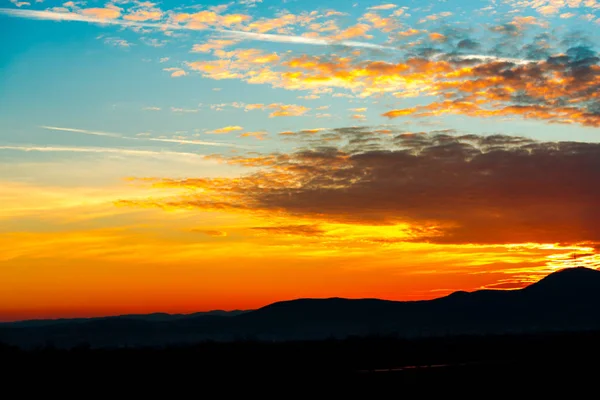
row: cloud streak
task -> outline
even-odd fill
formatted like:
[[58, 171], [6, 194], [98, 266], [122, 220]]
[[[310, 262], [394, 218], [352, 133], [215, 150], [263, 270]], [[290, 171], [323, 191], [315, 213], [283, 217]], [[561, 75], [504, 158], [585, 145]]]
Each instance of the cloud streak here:
[[0, 146], [0, 150], [8, 150], [28, 152], [54, 152], [77, 153], [113, 154], [133, 156], [173, 156], [182, 157], [180, 156], [204, 159], [206, 158], [204, 156], [199, 154], [186, 152], [166, 151], [158, 151], [120, 148], [98, 147], [86, 147], [64, 146], [38, 146], [16, 145], [6, 145]]
[[39, 126], [42, 128], [50, 130], [86, 134], [86, 135], [110, 137], [127, 140], [146, 141], [166, 142], [171, 143], [195, 145], [222, 147], [244, 148], [246, 149], [255, 148], [255, 146], [246, 146], [229, 143], [195, 140], [177, 139], [159, 138], [137, 137], [130, 137], [115, 133], [104, 132], [73, 128], [46, 126]]
[[112, 137], [119, 138], [123, 138], [123, 136], [115, 133], [110, 133], [97, 131], [93, 131], [81, 129], [73, 128], [58, 127], [50, 126], [39, 126], [44, 129], [56, 131], [60, 131], [76, 133], [82, 133], [87, 135], [98, 136]]

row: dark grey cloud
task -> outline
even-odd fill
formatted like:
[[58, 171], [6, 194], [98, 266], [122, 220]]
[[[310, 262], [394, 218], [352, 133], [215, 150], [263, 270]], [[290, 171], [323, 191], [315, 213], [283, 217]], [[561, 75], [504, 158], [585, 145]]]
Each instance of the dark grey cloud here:
[[[383, 135], [379, 146], [365, 150], [359, 145], [350, 145], [353, 139], [380, 130], [372, 128], [348, 128], [340, 131], [349, 137], [337, 146], [323, 146], [311, 149], [301, 149], [293, 153], [271, 155], [261, 171], [235, 180], [166, 180], [162, 184], [209, 187], [221, 196], [206, 197], [200, 193], [195, 197], [188, 196], [167, 201], [170, 207], [226, 208], [245, 209], [263, 212], [275, 211], [321, 221], [383, 225], [407, 222], [417, 227], [438, 226], [441, 233], [427, 237], [426, 229], [418, 240], [440, 243], [478, 243], [482, 244], [535, 242], [552, 243], [600, 242], [600, 144], [573, 142], [539, 142], [523, 137], [496, 135], [481, 136], [456, 133], [427, 134], [400, 132]], [[292, 229], [305, 234], [318, 234], [318, 228], [311, 226]], [[288, 228], [267, 228], [284, 232]]]

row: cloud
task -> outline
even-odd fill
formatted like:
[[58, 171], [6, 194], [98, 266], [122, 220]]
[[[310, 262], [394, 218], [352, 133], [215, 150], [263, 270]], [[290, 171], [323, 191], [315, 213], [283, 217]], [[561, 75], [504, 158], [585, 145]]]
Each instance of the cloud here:
[[439, 12], [441, 13], [428, 15], [418, 21], [420, 23], [425, 23], [429, 21], [434, 21], [451, 16], [454, 14], [451, 12]]
[[338, 16], [344, 16], [349, 15], [346, 13], [334, 10], [330, 10], [325, 13], [325, 17]]
[[[250, 172], [245, 176], [228, 179], [191, 178], [182, 180], [164, 179], [156, 182], [161, 187], [186, 187], [186, 193], [180, 197], [165, 198], [160, 202], [170, 207], [194, 208], [271, 214], [275, 212], [316, 221], [362, 225], [388, 225], [409, 224], [414, 240], [438, 243], [468, 244], [555, 243], [600, 243], [600, 210], [597, 206], [600, 190], [594, 183], [600, 181], [600, 144], [568, 142], [539, 142], [522, 137], [496, 135], [484, 136], [441, 133], [422, 134], [397, 131], [392, 135], [382, 135], [367, 127], [349, 127], [313, 133], [311, 149], [303, 148], [295, 152], [266, 154], [250, 158], [234, 157], [222, 159], [230, 164], [258, 168], [258, 172]], [[195, 195], [189, 196], [189, 188], [198, 188]]]
[[314, 134], [320, 132], [324, 130], [324, 128], [313, 128], [311, 129], [305, 129], [300, 131], [300, 133], [307, 134]]
[[396, 18], [387, 17], [383, 17], [376, 13], [365, 13], [361, 18], [361, 20], [365, 21], [372, 25], [375, 28], [387, 33], [391, 32], [399, 28], [401, 25]]
[[240, 31], [232, 31], [218, 30], [226, 36], [242, 39], [254, 40], [278, 43], [302, 44], [322, 46], [330, 46], [335, 45], [340, 46], [362, 48], [368, 48], [384, 50], [398, 51], [394, 47], [379, 44], [349, 40], [348, 39], [359, 37], [370, 37], [370, 35], [366, 35], [366, 31], [370, 30], [370, 26], [363, 24], [357, 26], [351, 27], [344, 30], [338, 34], [327, 39], [321, 38], [314, 38], [303, 36], [299, 36], [276, 34], [271, 34]]
[[274, 110], [269, 114], [269, 118], [278, 117], [301, 116], [305, 114], [310, 110], [310, 108], [303, 106], [292, 104], [285, 104], [278, 103], [274, 104], [269, 104], [266, 108]]
[[199, 52], [206, 53], [210, 52], [214, 50], [222, 50], [226, 47], [236, 44], [239, 41], [228, 39], [210, 39], [204, 43], [198, 44], [194, 44], [191, 51], [194, 52]]
[[31, 3], [26, 1], [10, 0], [12, 4], [13, 4], [17, 7], [30, 6], [31, 4]]
[[263, 18], [259, 20], [249, 23], [247, 27], [248, 30], [257, 32], [262, 34], [268, 32], [276, 30], [280, 31], [284, 29], [289, 26], [304, 22], [308, 22], [313, 19], [307, 18], [300, 15], [296, 15], [291, 13], [286, 13], [273, 18]]
[[237, 131], [243, 130], [243, 127], [239, 126], [235, 125], [237, 126], [227, 126], [220, 128], [208, 132], [206, 133], [213, 134], [224, 134], [232, 132]]
[[365, 38], [369, 39], [373, 37], [373, 36], [366, 33], [371, 29], [371, 26], [364, 24], [358, 24], [354, 25], [342, 30], [338, 33], [332, 36], [333, 41], [349, 43], [348, 40], [358, 38]]
[[165, 40], [161, 40], [154, 38], [152, 38], [142, 37], [141, 40], [143, 43], [149, 46], [159, 48], [157, 47], [162, 47], [168, 43], [169, 42]]
[[124, 20], [135, 21], [155, 21], [160, 20], [163, 16], [162, 10], [157, 9], [144, 9], [140, 10], [136, 10], [135, 12], [123, 16]]
[[116, 154], [131, 156], [151, 156], [170, 157], [174, 156], [179, 157], [189, 157], [193, 158], [204, 159], [204, 156], [194, 153], [170, 151], [158, 151], [120, 148], [98, 147], [84, 147], [62, 146], [16, 146], [0, 146], [0, 150], [9, 150], [29, 152], [53, 152], [76, 153]]
[[[242, 108], [246, 111], [253, 111], [257, 110], [266, 111], [270, 111], [269, 118], [277, 117], [300, 116], [304, 115], [311, 109], [304, 106], [294, 104], [274, 103], [269, 104], [257, 103], [250, 103], [234, 102], [232, 103], [213, 104], [209, 106], [213, 110], [220, 111], [227, 107]], [[320, 109], [324, 109], [321, 106]]]
[[[108, 18], [115, 16], [118, 10], [114, 9], [88, 9], [86, 13], [44, 11], [0, 8], [0, 14], [22, 18], [45, 20], [81, 22], [116, 25], [131, 27], [179, 31], [212, 31], [233, 38], [241, 40], [252, 40], [279, 43], [302, 44], [322, 46], [329, 46], [334, 45], [361, 48], [371, 48], [375, 49], [397, 51], [395, 47], [365, 42], [333, 39], [323, 39], [281, 34], [273, 34], [216, 28], [212, 28], [202, 23], [182, 25], [176, 22], [188, 20], [191, 14], [185, 15], [179, 14], [179, 19], [175, 19], [174, 22], [150, 22], [129, 20], [113, 18]], [[342, 36], [355, 37], [361, 28], [355, 28], [347, 32]], [[235, 22], [236, 18], [231, 17], [229, 26]], [[109, 10], [107, 11], [88, 11], [90, 10]]]
[[389, 4], [384, 4], [376, 6], [373, 6], [369, 7], [369, 9], [374, 10], [388, 10], [396, 8], [397, 6], [396, 4], [388, 3]]
[[254, 132], [246, 132], [239, 135], [239, 137], [246, 138], [244, 137], [249, 137], [254, 138], [258, 140], [265, 140], [268, 133], [264, 131], [258, 131]]
[[121, 14], [120, 10], [115, 7], [107, 8], [91, 8], [83, 9], [80, 11], [82, 15], [91, 17], [102, 20], [110, 20], [118, 18]]
[[59, 127], [49, 126], [40, 126], [41, 128], [49, 130], [60, 131], [79, 133], [82, 133], [87, 135], [102, 136], [122, 138], [122, 135], [118, 134], [98, 131], [87, 130], [74, 128]]
[[228, 143], [218, 142], [214, 142], [199, 140], [178, 139], [156, 138], [149, 138], [146, 140], [152, 141], [173, 143], [182, 144], [197, 145], [201, 145], [221, 147], [230, 147], [244, 149], [253, 149], [253, 147], [242, 145]]
[[128, 48], [132, 46], [132, 43], [131, 43], [124, 39], [116, 37], [107, 37], [105, 38], [104, 39], [104, 43], [115, 47], [119, 47]]
[[171, 77], [180, 77], [188, 75], [186, 74], [188, 73], [184, 70], [180, 68], [175, 67], [171, 67], [169, 68], [165, 68], [162, 70], [166, 71], [171, 72]]
[[256, 7], [257, 4], [262, 3], [263, 0], [238, 0], [238, 4], [247, 6], [248, 7]]
[[[429, 57], [411, 56], [394, 62], [371, 60], [333, 55], [311, 56], [280, 55], [265, 53], [256, 49], [247, 49], [228, 52], [215, 52], [219, 59], [210, 61], [190, 62], [188, 66], [206, 77], [214, 79], [238, 79], [251, 84], [269, 84], [273, 87], [294, 90], [310, 91], [314, 94], [335, 89], [342, 90], [347, 93], [333, 93], [333, 97], [346, 95], [350, 92], [359, 97], [367, 97], [386, 93], [399, 98], [426, 96], [436, 96], [439, 100], [417, 107], [393, 110], [383, 114], [388, 117], [409, 116], [425, 117], [446, 114], [460, 114], [477, 117], [518, 117], [542, 120], [553, 123], [567, 123], [598, 127], [600, 119], [597, 108], [600, 85], [600, 57], [587, 46], [575, 46], [560, 54], [536, 60], [464, 53], [460, 54], [437, 52]], [[477, 42], [461, 40], [461, 51], [469, 51], [477, 46]], [[528, 48], [534, 57], [547, 51], [543, 45]], [[265, 63], [265, 59], [277, 61]], [[449, 36], [443, 35], [444, 43]]]
[[579, 8], [584, 9], [600, 9], [600, 4], [595, 0], [507, 0], [506, 2], [516, 9], [521, 9], [524, 7], [529, 7], [536, 10], [539, 13], [545, 16], [553, 16], [557, 14], [562, 10], [567, 8], [571, 9], [575, 9]]
[[196, 113], [200, 110], [196, 109], [188, 109], [176, 107], [171, 107], [171, 111], [173, 112], [180, 113]]
[[225, 237], [227, 236], [227, 232], [218, 230], [212, 230], [196, 229], [192, 229], [191, 232], [200, 233], [201, 233], [208, 236], [217, 237]]
[[[115, 133], [111, 133], [73, 128], [47, 126], [39, 126], [42, 128], [50, 130], [79, 133], [96, 136], [103, 136], [117, 138], [127, 140], [138, 140], [151, 141], [168, 142], [181, 144], [200, 145], [223, 147], [245, 148], [247, 149], [250, 147], [235, 144], [219, 142], [212, 142], [197, 140], [173, 139], [161, 138], [131, 137]], [[45, 150], [37, 150], [41, 152]]]
[[440, 33], [436, 32], [433, 32], [429, 33], [429, 37], [432, 41], [436, 41], [443, 42], [447, 40], [446, 36]]

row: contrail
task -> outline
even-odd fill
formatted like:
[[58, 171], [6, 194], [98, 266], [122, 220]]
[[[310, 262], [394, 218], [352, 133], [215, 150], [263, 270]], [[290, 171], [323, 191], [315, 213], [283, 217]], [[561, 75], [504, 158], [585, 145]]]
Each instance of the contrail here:
[[110, 133], [106, 132], [81, 129], [49, 126], [40, 126], [40, 128], [51, 130], [78, 133], [89, 135], [111, 137], [128, 140], [155, 141], [185, 144], [203, 145], [207, 146], [226, 147], [230, 147], [248, 149], [256, 148], [256, 146], [247, 146], [230, 143], [196, 140], [174, 139], [153, 138], [137, 137], [130, 137], [115, 133]]
[[119, 19], [105, 19], [82, 15], [72, 12], [62, 12], [0, 8], [0, 14], [21, 18], [58, 21], [67, 21], [84, 22], [103, 25], [113, 25], [131, 27], [137, 27], [156, 28], [164, 30], [212, 31], [241, 39], [280, 43], [305, 44], [309, 45], [328, 46], [334, 45], [361, 48], [366, 48], [384, 50], [399, 50], [394, 47], [365, 42], [343, 40], [339, 41], [317, 38], [311, 38], [300, 36], [260, 33], [212, 28], [191, 27], [187, 25], [181, 25], [170, 23], [158, 23], [130, 21]]
[[118, 134], [96, 131], [83, 130], [83, 129], [68, 128], [48, 126], [39, 126], [42, 128], [49, 130], [63, 131], [70, 132], [81, 133], [90, 135], [111, 137], [122, 138], [122, 136]]
[[113, 148], [99, 147], [82, 147], [60, 146], [29, 146], [8, 145], [4, 146], [0, 146], [0, 150], [12, 150], [30, 152], [64, 152], [87, 153], [110, 153], [127, 155], [148, 156], [175, 156], [179, 157], [184, 156], [198, 158], [204, 158], [204, 156], [199, 154], [185, 152], [163, 151], [142, 150], [134, 149]]

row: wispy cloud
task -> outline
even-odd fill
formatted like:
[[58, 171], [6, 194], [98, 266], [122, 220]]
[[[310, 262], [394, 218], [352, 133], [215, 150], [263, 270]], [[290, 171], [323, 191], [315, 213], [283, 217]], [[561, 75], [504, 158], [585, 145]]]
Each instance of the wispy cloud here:
[[217, 142], [206, 141], [196, 140], [176, 139], [154, 138], [145, 138], [150, 141], [165, 142], [183, 144], [203, 145], [212, 146], [234, 147], [238, 148], [252, 148], [249, 146], [237, 145], [233, 144]]
[[63, 146], [39, 146], [17, 145], [8, 145], [4, 146], [0, 146], [0, 150], [9, 150], [31, 152], [62, 152], [85, 153], [94, 153], [101, 154], [105, 153], [114, 154], [138, 156], [184, 156], [204, 159], [204, 156], [199, 154], [187, 152], [165, 151], [142, 150], [136, 149], [113, 148], [103, 147], [85, 147]]
[[166, 71], [171, 72], [171, 77], [178, 77], [185, 76], [187, 75], [186, 71], [180, 68], [174, 67], [170, 67], [172, 68], [165, 68], [162, 70]]
[[162, 138], [132, 137], [121, 135], [121, 134], [87, 130], [83, 129], [46, 126], [39, 126], [42, 128], [50, 130], [70, 132], [96, 136], [102, 136], [111, 137], [128, 140], [147, 141], [165, 142], [183, 144], [200, 145], [221, 147], [248, 148], [253, 148], [256, 146], [246, 146], [230, 143], [194, 140], [172, 139]]
[[97, 131], [93, 131], [81, 129], [73, 128], [58, 127], [50, 126], [40, 126], [41, 128], [49, 130], [69, 132], [87, 134], [85, 135], [103, 136], [121, 138], [123, 138], [123, 136], [119, 134]]
[[398, 50], [394, 47], [372, 43], [348, 40], [332, 40], [320, 38], [314, 38], [291, 35], [271, 34], [222, 29], [211, 28], [200, 26], [171, 24], [173, 23], [146, 22], [118, 19], [104, 19], [91, 16], [78, 14], [73, 12], [61, 12], [14, 9], [0, 8], [0, 14], [21, 18], [44, 20], [63, 21], [83, 22], [106, 25], [116, 25], [129, 27], [148, 28], [154, 28], [164, 30], [210, 31], [220, 33], [234, 38], [269, 42], [303, 44], [325, 46], [337, 45], [350, 47], [365, 48], [384, 50]]

